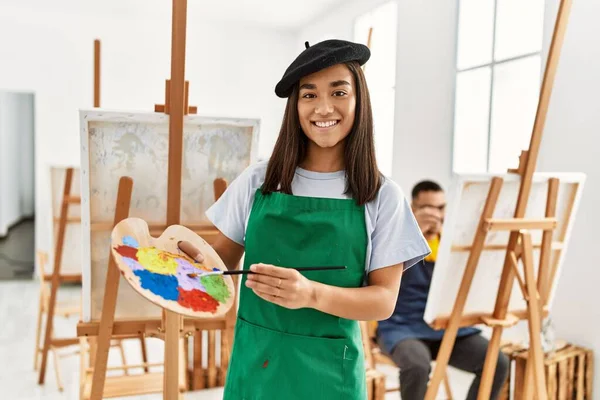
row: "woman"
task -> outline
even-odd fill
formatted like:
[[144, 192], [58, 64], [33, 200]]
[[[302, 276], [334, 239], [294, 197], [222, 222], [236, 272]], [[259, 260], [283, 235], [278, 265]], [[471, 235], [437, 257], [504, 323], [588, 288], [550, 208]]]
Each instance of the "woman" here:
[[[278, 139], [269, 162], [251, 166], [234, 181], [220, 199], [208, 210], [207, 215], [221, 233], [213, 246], [229, 268], [235, 268], [245, 251], [244, 267], [256, 273], [244, 276], [241, 284], [238, 317], [224, 396], [225, 400], [258, 399], [366, 399], [364, 357], [358, 320], [380, 320], [388, 318], [394, 309], [402, 271], [428, 255], [429, 250], [400, 188], [380, 175], [375, 158], [372, 115], [369, 94], [361, 66], [370, 58], [367, 46], [339, 40], [329, 40], [306, 48], [289, 67], [276, 87], [276, 94], [288, 100]], [[294, 267], [346, 265], [346, 270], [299, 272]]]

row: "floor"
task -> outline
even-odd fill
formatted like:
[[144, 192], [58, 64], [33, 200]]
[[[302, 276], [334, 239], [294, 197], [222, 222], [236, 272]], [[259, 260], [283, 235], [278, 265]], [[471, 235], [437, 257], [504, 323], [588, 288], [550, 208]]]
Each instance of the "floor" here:
[[[2, 326], [0, 333], [0, 398], [15, 400], [61, 400], [65, 399], [74, 400], [79, 399], [79, 357], [69, 349], [63, 349], [60, 362], [65, 389], [62, 393], [58, 391], [51, 357], [49, 361], [45, 384], [41, 386], [37, 384], [38, 374], [34, 371], [33, 366], [38, 294], [38, 282], [29, 280], [12, 280], [0, 282], [0, 319]], [[455, 399], [465, 398], [466, 391], [473, 376], [451, 369], [450, 377]], [[74, 336], [78, 317], [66, 319], [57, 318], [55, 324], [56, 336]], [[222, 400], [222, 389], [213, 389], [184, 394], [186, 400]], [[161, 362], [163, 341], [149, 339], [147, 343], [150, 362]], [[59, 293], [59, 301], [77, 301], [80, 291], [77, 286], [63, 288]], [[139, 362], [139, 341], [125, 344], [127, 358], [129, 363]], [[392, 367], [381, 366], [381, 370], [387, 374], [389, 385], [397, 385], [397, 370]], [[162, 400], [162, 394], [125, 398], [129, 400]], [[120, 361], [118, 353], [110, 353], [109, 365], [118, 365]], [[398, 392], [387, 394], [386, 400], [400, 400]], [[442, 388], [438, 399], [445, 398]]]
[[27, 219], [10, 228], [8, 234], [4, 237], [0, 239], [0, 280], [16, 279], [31, 278], [34, 270], [34, 250], [35, 246], [34, 231], [34, 219]]

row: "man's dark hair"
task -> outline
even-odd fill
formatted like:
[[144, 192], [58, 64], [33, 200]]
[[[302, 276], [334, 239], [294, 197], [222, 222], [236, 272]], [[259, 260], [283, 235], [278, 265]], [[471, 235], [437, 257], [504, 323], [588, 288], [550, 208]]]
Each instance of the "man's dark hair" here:
[[437, 183], [433, 181], [427, 180], [425, 180], [418, 183], [413, 187], [412, 192], [412, 200], [416, 199], [421, 192], [431, 191], [436, 192], [443, 191], [442, 187]]

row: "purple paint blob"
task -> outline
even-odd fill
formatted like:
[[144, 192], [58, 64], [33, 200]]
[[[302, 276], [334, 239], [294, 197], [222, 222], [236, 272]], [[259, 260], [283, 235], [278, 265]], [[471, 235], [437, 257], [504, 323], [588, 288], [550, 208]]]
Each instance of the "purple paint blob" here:
[[191, 277], [187, 276], [187, 273], [183, 273], [178, 270], [176, 275], [178, 283], [181, 288], [186, 291], [191, 291], [195, 289], [206, 293], [206, 288], [201, 284], [199, 276], [195, 277]]
[[196, 267], [186, 260], [182, 258], [176, 258], [175, 260], [177, 264], [177, 272], [194, 273], [199, 273], [200, 270]]
[[203, 271], [193, 265], [185, 259], [177, 258], [176, 261], [178, 265], [176, 275], [179, 285], [183, 290], [190, 291], [196, 289], [206, 293], [206, 290], [200, 281], [199, 277], [190, 277], [186, 275], [191, 274], [197, 274], [199, 275], [203, 273]]
[[133, 271], [145, 270], [144, 269], [144, 267], [137, 261], [133, 259], [124, 257], [123, 256], [122, 261]]

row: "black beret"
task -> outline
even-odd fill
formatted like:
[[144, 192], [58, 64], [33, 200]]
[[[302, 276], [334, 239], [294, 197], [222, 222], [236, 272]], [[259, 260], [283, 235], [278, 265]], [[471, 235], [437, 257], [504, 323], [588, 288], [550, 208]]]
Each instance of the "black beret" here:
[[298, 56], [286, 70], [283, 76], [276, 86], [275, 91], [276, 95], [282, 98], [289, 97], [295, 84], [303, 77], [334, 65], [351, 61], [356, 61], [361, 65], [367, 62], [371, 54], [367, 46], [357, 43], [341, 40], [327, 40], [310, 47], [309, 42], [305, 42], [306, 49]]

